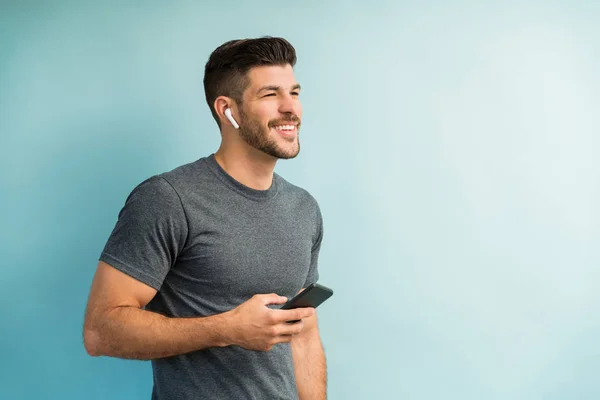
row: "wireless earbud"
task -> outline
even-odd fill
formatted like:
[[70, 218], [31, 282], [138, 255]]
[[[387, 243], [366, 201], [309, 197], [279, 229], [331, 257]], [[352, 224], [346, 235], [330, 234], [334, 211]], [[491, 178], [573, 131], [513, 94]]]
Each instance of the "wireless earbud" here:
[[230, 108], [226, 108], [224, 111], [224, 113], [225, 115], [232, 124], [235, 127], [233, 128], [239, 129], [239, 125], [234, 118], [233, 119], [232, 113]]

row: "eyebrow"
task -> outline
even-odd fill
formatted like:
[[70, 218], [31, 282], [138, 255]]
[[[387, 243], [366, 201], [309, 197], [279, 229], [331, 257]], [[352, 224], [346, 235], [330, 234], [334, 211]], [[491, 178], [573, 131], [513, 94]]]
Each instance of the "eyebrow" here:
[[[260, 88], [257, 92], [257, 94], [258, 94], [263, 91], [277, 91], [281, 90], [281, 86], [271, 85], [267, 85], [269, 86], [264, 86]], [[301, 85], [299, 84], [294, 84], [296, 85], [292, 86], [291, 90], [297, 90], [301, 89]]]

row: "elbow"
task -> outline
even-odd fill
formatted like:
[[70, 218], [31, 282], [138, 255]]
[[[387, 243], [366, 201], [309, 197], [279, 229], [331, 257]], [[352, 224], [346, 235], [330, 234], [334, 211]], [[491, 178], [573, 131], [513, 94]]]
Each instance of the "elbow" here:
[[100, 334], [94, 329], [85, 326], [83, 336], [84, 346], [86, 351], [89, 356], [96, 357], [103, 355], [100, 344], [101, 342], [100, 338]]

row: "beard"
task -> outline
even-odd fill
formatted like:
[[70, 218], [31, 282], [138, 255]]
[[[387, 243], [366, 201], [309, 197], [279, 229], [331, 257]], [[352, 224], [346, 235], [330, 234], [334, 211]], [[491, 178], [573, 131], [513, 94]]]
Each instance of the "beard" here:
[[[238, 132], [240, 136], [247, 144], [256, 149], [273, 157], [280, 159], [290, 159], [294, 158], [299, 154], [300, 148], [299, 134], [300, 122], [299, 118], [294, 115], [284, 119], [270, 121], [266, 130], [258, 121], [249, 118], [240, 108], [239, 112], [241, 117], [240, 126]], [[297, 134], [295, 138], [287, 142], [291, 145], [285, 148], [279, 145], [276, 140], [269, 135], [271, 127], [288, 123], [297, 123]]]

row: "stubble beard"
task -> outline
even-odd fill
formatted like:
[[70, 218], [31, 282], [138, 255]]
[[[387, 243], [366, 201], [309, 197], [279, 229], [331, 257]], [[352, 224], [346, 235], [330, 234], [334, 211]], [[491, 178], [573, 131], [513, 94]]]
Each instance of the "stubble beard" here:
[[295, 142], [295, 146], [288, 148], [283, 148], [279, 146], [275, 139], [270, 137], [268, 127], [266, 131], [257, 121], [249, 119], [244, 112], [240, 110], [241, 121], [240, 122], [240, 127], [238, 131], [241, 138], [250, 146], [275, 158], [282, 159], [291, 159], [296, 157], [300, 152], [299, 129], [299, 122], [298, 125], [298, 131], [297, 135], [293, 140], [288, 142], [291, 144]]

